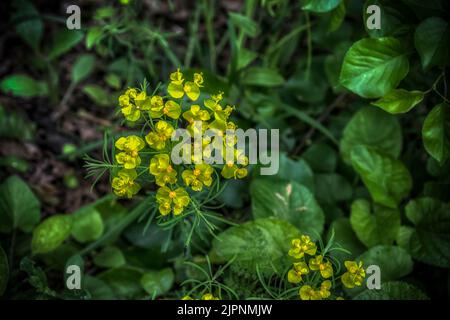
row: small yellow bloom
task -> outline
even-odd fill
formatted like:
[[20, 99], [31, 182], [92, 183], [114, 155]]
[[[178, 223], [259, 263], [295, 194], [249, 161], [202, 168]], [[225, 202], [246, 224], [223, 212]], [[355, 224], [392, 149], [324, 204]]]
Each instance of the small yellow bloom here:
[[189, 204], [190, 200], [189, 196], [185, 189], [180, 187], [174, 190], [172, 190], [166, 186], [164, 186], [159, 188], [156, 194], [156, 199], [159, 205], [159, 210], [162, 215], [167, 215], [173, 210], [174, 215], [178, 215], [182, 213], [185, 207]]
[[201, 73], [194, 73], [194, 80], [193, 80], [195, 84], [199, 87], [203, 87], [203, 81], [204, 83], [203, 74]]
[[192, 105], [189, 110], [184, 112], [182, 117], [190, 123], [192, 123], [195, 121], [207, 121], [210, 119], [210, 115], [207, 110], [202, 110], [200, 106], [198, 105]]
[[301, 300], [320, 300], [321, 298], [321, 297], [320, 293], [315, 290], [309, 285], [304, 285], [300, 288], [299, 293]]
[[216, 297], [214, 297], [211, 293], [207, 293], [203, 295], [201, 299], [202, 300], [220, 300]]
[[288, 275], [288, 282], [293, 283], [298, 283], [302, 281], [302, 275], [308, 274], [309, 270], [307, 264], [304, 262], [298, 262], [293, 264], [293, 269], [289, 270]]
[[198, 85], [193, 82], [189, 81], [187, 81], [184, 85], [183, 89], [186, 94], [192, 101], [196, 101], [198, 98], [200, 94], [200, 90]]
[[184, 296], [181, 300], [195, 300], [193, 298], [188, 295]]
[[181, 73], [179, 67], [176, 71], [170, 74], [170, 78], [171, 82], [175, 83], [176, 84], [182, 84], [184, 80], [183, 79], [183, 74]]
[[150, 116], [153, 118], [157, 118], [161, 117], [163, 113], [162, 111], [164, 107], [164, 102], [162, 97], [158, 95], [156, 95], [152, 97], [150, 101]]
[[151, 102], [144, 91], [139, 91], [134, 88], [129, 88], [123, 95], [119, 96], [119, 105], [121, 106], [121, 110], [126, 119], [130, 121], [137, 121], [140, 117], [141, 111], [145, 111], [149, 110], [151, 106]]
[[357, 286], [361, 286], [363, 281], [365, 277], [365, 271], [362, 265], [361, 261], [358, 263], [354, 261], [345, 261], [344, 264], [347, 269], [347, 273], [346, 271], [342, 276], [341, 280], [345, 287], [350, 288], [356, 287]]
[[322, 299], [325, 299], [331, 296], [330, 290], [332, 285], [330, 280], [326, 280], [324, 281], [323, 281], [320, 288], [318, 292], [320, 295]]
[[112, 183], [112, 188], [114, 189], [114, 193], [119, 196], [122, 197], [126, 196], [127, 198], [131, 198], [140, 191], [140, 186], [134, 181], [137, 177], [137, 174], [135, 170], [128, 170], [124, 169], [119, 171], [117, 176], [113, 178]]
[[170, 163], [170, 158], [168, 154], [159, 154], [154, 156], [151, 160], [149, 170], [151, 174], [155, 176], [155, 181], [157, 185], [162, 186], [168, 184], [172, 184], [176, 183], [177, 179], [177, 172], [173, 168]]
[[291, 245], [292, 243], [292, 247], [289, 251], [288, 254], [296, 259], [302, 258], [305, 254], [305, 253], [309, 255], [315, 255], [317, 248], [314, 242], [312, 242], [309, 236], [305, 235], [301, 235], [300, 239], [293, 239]]
[[232, 161], [228, 161], [223, 167], [221, 173], [222, 176], [227, 179], [231, 179], [232, 178], [237, 179], [241, 179], [247, 176], [247, 169], [245, 168], [240, 168]]
[[115, 147], [119, 150], [124, 151], [116, 154], [116, 159], [117, 163], [124, 165], [124, 169], [132, 169], [139, 165], [141, 162], [139, 155], [139, 151], [145, 147], [145, 143], [140, 137], [133, 135], [119, 138], [115, 143]]
[[212, 185], [212, 178], [211, 176], [214, 171], [210, 165], [206, 164], [196, 164], [194, 170], [183, 170], [182, 176], [183, 180], [186, 185], [191, 187], [195, 191], [201, 191], [204, 185], [208, 187]]
[[327, 261], [324, 261], [324, 257], [321, 255], [319, 255], [309, 260], [309, 265], [310, 269], [315, 271], [319, 270], [323, 278], [328, 278], [332, 276], [333, 274], [333, 270], [331, 262]]
[[166, 141], [171, 138], [172, 134], [174, 130], [173, 126], [167, 122], [162, 120], [160, 120], [155, 126], [155, 130], [153, 133], [153, 131], [148, 134], [147, 134], [145, 138], [150, 147], [156, 150], [160, 150], [164, 149], [166, 145]]

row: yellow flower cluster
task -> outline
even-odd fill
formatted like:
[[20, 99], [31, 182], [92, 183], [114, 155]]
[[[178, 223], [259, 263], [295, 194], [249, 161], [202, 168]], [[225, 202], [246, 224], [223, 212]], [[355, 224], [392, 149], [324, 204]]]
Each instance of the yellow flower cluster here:
[[[115, 143], [116, 152], [115, 161], [122, 169], [112, 181], [112, 186], [116, 195], [131, 198], [140, 190], [140, 185], [135, 181], [147, 170], [154, 179], [157, 186], [156, 199], [161, 215], [167, 215], [171, 213], [175, 215], [181, 214], [191, 201], [189, 189], [193, 192], [199, 192], [213, 184], [213, 179], [216, 168], [197, 158], [211, 157], [212, 150], [226, 150], [222, 147], [226, 145], [233, 147], [234, 153], [234, 159], [225, 163], [220, 170], [222, 177], [226, 179], [243, 179], [247, 174], [248, 158], [239, 150], [235, 149], [236, 141], [227, 138], [226, 129], [236, 129], [236, 125], [228, 119], [235, 108], [228, 105], [222, 107], [223, 93], [221, 92], [204, 99], [203, 103], [198, 102], [204, 82], [203, 75], [195, 72], [191, 80], [185, 80], [183, 73], [179, 69], [170, 74], [170, 81], [167, 87], [167, 95], [147, 95], [146, 91], [135, 88], [128, 88], [119, 98], [119, 103], [123, 116], [129, 121], [143, 126], [143, 136], [132, 135], [125, 137], [120, 137]], [[186, 128], [191, 134], [204, 133], [208, 128], [222, 138], [208, 137], [201, 139], [202, 153], [196, 152], [200, 147], [193, 143], [191, 147], [191, 158], [195, 164], [189, 165], [174, 165], [171, 161], [170, 155], [173, 147], [171, 139], [172, 135], [177, 128]], [[152, 155], [148, 164], [142, 166], [142, 153]], [[195, 126], [201, 122], [201, 133]], [[144, 132], [145, 128], [150, 128], [150, 132]]]
[[[294, 258], [293, 266], [288, 272], [287, 278], [288, 282], [295, 284], [302, 284], [299, 290], [300, 299], [305, 300], [320, 300], [329, 298], [331, 294], [332, 282], [328, 279], [333, 279], [334, 275], [333, 264], [322, 254], [317, 254], [318, 249], [316, 244], [312, 241], [310, 237], [306, 235], [301, 235], [300, 237], [292, 240], [290, 249], [288, 255]], [[356, 286], [361, 286], [365, 277], [365, 272], [362, 266], [362, 262], [357, 263], [353, 261], [345, 261], [346, 272], [342, 275], [341, 280], [344, 286], [348, 288], [352, 288]], [[313, 275], [310, 273], [316, 273]]]
[[[219, 300], [219, 298], [215, 297], [214, 296], [214, 295], [210, 293], [207, 293], [203, 295], [200, 300]], [[197, 300], [195, 299], [194, 299], [188, 295], [185, 296], [181, 299], [184, 300]]]

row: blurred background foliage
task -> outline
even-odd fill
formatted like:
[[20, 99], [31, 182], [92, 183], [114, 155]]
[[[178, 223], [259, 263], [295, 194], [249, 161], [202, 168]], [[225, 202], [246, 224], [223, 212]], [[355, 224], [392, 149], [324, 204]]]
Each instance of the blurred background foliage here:
[[[268, 217], [289, 222], [300, 231], [328, 239], [334, 229], [334, 240], [352, 253], [336, 255], [339, 261], [358, 258], [381, 267], [383, 286], [379, 292], [346, 291], [347, 298], [415, 298], [424, 294], [431, 298], [449, 299], [450, 233], [449, 180], [450, 126], [446, 73], [450, 62], [450, 32], [447, 0], [426, 1], [340, 0], [258, 0], [188, 1], [168, 0], [74, 1], [81, 9], [81, 30], [66, 29], [66, 7], [73, 2], [17, 0], [0, 3], [1, 11], [9, 14], [1, 22], [0, 57], [0, 293], [3, 298], [79, 298], [84, 299], [179, 298], [188, 290], [179, 284], [189, 278], [212, 284], [218, 279], [240, 297], [270, 297], [253, 270], [254, 265], [267, 263], [267, 259], [283, 259], [278, 242], [289, 234], [281, 225], [274, 229]], [[245, 181], [232, 181], [219, 198], [222, 206], [216, 211], [237, 225], [228, 230], [232, 240], [217, 241], [199, 230], [189, 250], [183, 246], [183, 232], [163, 230], [150, 221], [145, 202], [124, 201], [112, 195], [106, 175], [91, 189], [92, 181], [85, 179], [84, 154], [101, 159], [105, 142], [125, 130], [117, 110], [117, 96], [129, 86], [138, 86], [146, 79], [151, 91], [179, 66], [186, 75], [201, 71], [206, 79], [205, 92], [225, 91], [226, 102], [237, 106], [233, 120], [242, 128], [280, 129], [281, 145], [280, 172], [274, 176], [259, 176], [256, 169]], [[64, 267], [75, 263], [84, 269], [83, 290], [70, 291], [64, 288]], [[381, 5], [382, 30], [367, 30], [365, 23], [368, 5]], [[210, 269], [209, 278], [186, 260], [206, 268], [218, 268], [234, 257], [224, 254], [233, 250], [238, 255], [229, 268], [221, 268], [215, 276]], [[252, 222], [275, 233], [271, 239], [263, 238]], [[245, 257], [238, 250], [246, 242]], [[297, 207], [304, 207], [307, 213], [298, 214]]]

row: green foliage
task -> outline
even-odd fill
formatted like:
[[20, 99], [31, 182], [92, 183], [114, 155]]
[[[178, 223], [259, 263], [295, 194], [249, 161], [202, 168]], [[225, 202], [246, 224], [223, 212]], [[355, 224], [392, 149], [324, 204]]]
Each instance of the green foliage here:
[[448, 104], [443, 103], [434, 107], [426, 117], [422, 130], [422, 134], [424, 146], [427, 152], [437, 160], [442, 163], [450, 156], [450, 108]]
[[72, 220], [70, 216], [64, 215], [55, 215], [45, 220], [40, 224], [33, 230], [33, 236], [31, 244], [31, 249], [33, 254], [47, 253], [52, 251], [59, 247], [70, 235], [72, 228]]
[[9, 268], [8, 259], [2, 247], [0, 245], [0, 296], [2, 296], [7, 286], [9, 278]]
[[153, 299], [169, 291], [172, 286], [174, 280], [174, 276], [173, 271], [169, 268], [158, 271], [148, 271], [143, 274], [140, 280], [141, 285], [144, 289]]
[[41, 81], [36, 80], [26, 75], [17, 74], [15, 75], [11, 75], [3, 79], [0, 83], [0, 89], [5, 93], [11, 93], [15, 96], [29, 98], [40, 96], [44, 96], [48, 94], [48, 87], [46, 83]]
[[104, 229], [104, 225], [103, 220], [100, 213], [93, 207], [87, 207], [83, 208], [72, 214], [72, 221], [73, 223], [71, 233], [74, 238], [78, 241], [83, 243], [93, 241], [98, 239], [103, 233]]
[[429, 298], [421, 290], [414, 286], [410, 284], [403, 282], [393, 281], [391, 282], [383, 283], [380, 290], [366, 290], [353, 298], [356, 300], [428, 300]]
[[22, 179], [17, 176], [11, 176], [4, 181], [0, 186], [0, 232], [7, 233], [11, 232], [12, 230], [19, 229], [24, 232], [28, 232], [32, 231], [34, 227], [40, 220], [40, 203], [28, 186]]

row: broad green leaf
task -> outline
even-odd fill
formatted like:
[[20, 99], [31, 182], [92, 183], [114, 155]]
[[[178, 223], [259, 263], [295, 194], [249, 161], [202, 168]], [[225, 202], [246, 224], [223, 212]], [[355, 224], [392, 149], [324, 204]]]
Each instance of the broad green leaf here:
[[149, 294], [152, 299], [164, 294], [170, 290], [174, 281], [174, 274], [171, 268], [167, 268], [160, 271], [148, 271], [143, 274], [140, 280], [140, 283], [144, 290]]
[[388, 281], [399, 279], [411, 273], [413, 266], [413, 261], [407, 251], [397, 246], [389, 246], [380, 245], [371, 248], [356, 259], [359, 261], [363, 261], [364, 266], [377, 265], [380, 267], [381, 273], [381, 279], [382, 283]]
[[34, 124], [26, 120], [19, 114], [6, 109], [0, 105], [0, 138], [9, 138], [21, 140], [32, 140], [34, 136]]
[[314, 172], [321, 173], [331, 173], [335, 172], [338, 160], [337, 156], [337, 152], [332, 148], [326, 144], [322, 143], [314, 143], [304, 152], [302, 156], [306, 161]]
[[121, 88], [121, 80], [119, 76], [113, 73], [108, 73], [104, 78], [106, 83], [112, 88], [118, 90]]
[[421, 59], [423, 69], [427, 69], [433, 66], [450, 66], [450, 43], [448, 39], [450, 39], [450, 26], [449, 22], [437, 17], [430, 17], [422, 22], [417, 28], [414, 37], [415, 45]]
[[37, 50], [41, 41], [43, 33], [44, 26], [40, 15], [36, 8], [30, 1], [22, 0], [17, 0], [12, 2], [12, 5], [14, 9], [14, 14], [12, 14], [12, 20], [15, 24], [15, 30], [20, 37], [31, 47], [36, 50]]
[[112, 290], [115, 296], [119, 299], [135, 299], [139, 298], [143, 296], [143, 290], [140, 284], [140, 280], [143, 273], [135, 268], [127, 267], [117, 268], [111, 269], [100, 274], [98, 278], [107, 284]]
[[239, 28], [245, 34], [251, 37], [256, 37], [259, 33], [259, 25], [249, 17], [242, 15], [238, 13], [231, 12], [229, 13], [230, 19], [233, 23], [233, 25]]
[[351, 209], [350, 220], [351, 225], [357, 236], [360, 241], [370, 248], [376, 245], [389, 245], [393, 243], [397, 236], [401, 223], [400, 216], [400, 212], [394, 209], [375, 206], [372, 214], [371, 206], [369, 202], [362, 199], [358, 199], [352, 203]]
[[103, 281], [98, 278], [89, 275], [85, 275], [84, 277], [83, 286], [86, 291], [90, 294], [92, 299], [97, 300], [112, 300], [116, 299], [116, 298], [111, 288]]
[[40, 203], [28, 186], [19, 176], [9, 176], [0, 186], [0, 232], [9, 232], [13, 229], [19, 229], [25, 232], [30, 232], [33, 228], [40, 220]]
[[87, 49], [90, 49], [95, 45], [102, 35], [102, 29], [99, 27], [94, 26], [94, 27], [89, 28], [87, 33], [86, 40], [86, 45]]
[[414, 18], [413, 14], [408, 7], [403, 4], [402, 1], [378, 0], [367, 0], [364, 5], [363, 12], [363, 21], [367, 22], [369, 18], [374, 13], [367, 13], [367, 7], [374, 5], [378, 6], [380, 9], [380, 29], [368, 29], [368, 24], [364, 23], [365, 30], [373, 38], [392, 36], [401, 36], [413, 30], [414, 26], [410, 21]]
[[303, 0], [302, 3], [302, 9], [305, 10], [319, 13], [328, 12], [334, 9], [340, 4], [342, 0]]
[[348, 218], [338, 218], [333, 221], [330, 227], [327, 239], [329, 240], [331, 236], [333, 229], [334, 233], [334, 242], [342, 248], [343, 248], [351, 253], [348, 253], [337, 250], [332, 251], [330, 254], [337, 259], [342, 263], [346, 260], [353, 260], [365, 251], [365, 246], [361, 243], [352, 229], [350, 222]]
[[75, 62], [73, 68], [72, 67], [71, 79], [72, 83], [77, 84], [82, 81], [86, 79], [92, 72], [94, 68], [95, 64], [95, 56], [87, 54], [83, 55], [80, 55]]
[[72, 232], [72, 236], [79, 242], [83, 243], [93, 241], [97, 239], [102, 235], [104, 230], [104, 226], [102, 218], [99, 212], [92, 206], [88, 206], [80, 209], [78, 211], [72, 214], [73, 220]]
[[54, 42], [52, 47], [51, 47], [47, 56], [50, 60], [54, 59], [67, 52], [68, 51], [82, 40], [84, 36], [84, 32], [77, 30], [70, 30], [66, 28], [59, 30], [55, 36]]
[[254, 273], [257, 267], [264, 275], [271, 275], [275, 272], [280, 275], [290, 262], [287, 253], [291, 245], [291, 240], [298, 236], [299, 232], [297, 228], [285, 221], [269, 218], [265, 218], [247, 222], [243, 224], [229, 228], [220, 234], [213, 241], [212, 257], [218, 262], [225, 262], [236, 257], [235, 263], [248, 272]]
[[355, 300], [429, 300], [428, 296], [419, 289], [412, 285], [405, 282], [391, 281], [392, 282], [382, 283], [380, 290], [371, 290], [367, 289], [353, 298]]
[[399, 157], [402, 146], [402, 138], [401, 127], [396, 117], [388, 114], [381, 110], [371, 107], [366, 107], [357, 112], [348, 123], [343, 132], [343, 136], [340, 142], [340, 149], [343, 160], [350, 165], [350, 155], [353, 148], [359, 145], [363, 145], [374, 149], [395, 158]]
[[29, 169], [29, 165], [27, 161], [21, 158], [14, 156], [3, 156], [5, 157], [0, 157], [0, 167], [8, 167], [19, 172], [25, 172]]
[[412, 179], [408, 170], [401, 161], [395, 159], [387, 155], [378, 152], [371, 148], [360, 145], [352, 149], [351, 156], [352, 167], [358, 172], [371, 195], [374, 201], [391, 208], [396, 208], [402, 199], [408, 195], [412, 187]]
[[8, 259], [6, 254], [1, 246], [0, 247], [0, 297], [1, 297], [6, 289], [8, 283], [9, 277], [9, 268]]
[[305, 186], [292, 181], [281, 181], [277, 182], [267, 179], [257, 179], [251, 182], [250, 192], [252, 200], [252, 214], [255, 219], [261, 218], [274, 217], [278, 219], [288, 221], [297, 227], [301, 232], [309, 235], [315, 238], [322, 233], [324, 224], [324, 213], [311, 192]]
[[383, 96], [393, 89], [397, 87], [401, 80], [406, 77], [409, 71], [409, 63], [406, 50], [399, 40], [389, 37], [370, 39], [369, 38], [360, 40], [351, 47], [345, 56], [340, 77], [340, 81], [342, 85], [351, 91], [365, 98], [378, 98]]
[[106, 247], [100, 252], [96, 255], [95, 255], [93, 260], [95, 264], [96, 265], [100, 267], [107, 268], [115, 268], [123, 266], [126, 263], [125, 258], [122, 252], [119, 248], [113, 246], [109, 246], [107, 247]]
[[259, 67], [253, 67], [246, 70], [242, 76], [241, 81], [243, 85], [259, 86], [266, 87], [273, 87], [283, 85], [285, 81], [284, 79], [278, 71], [274, 69]]
[[55, 215], [48, 218], [38, 225], [33, 231], [33, 235], [31, 245], [32, 253], [37, 254], [50, 252], [54, 250], [60, 246], [70, 235], [72, 227], [72, 217], [67, 215]]
[[94, 84], [90, 85], [87, 85], [82, 88], [83, 92], [95, 103], [100, 106], [109, 106], [110, 104], [110, 97], [108, 92], [104, 90], [101, 86]]
[[20, 97], [28, 98], [40, 96], [46, 96], [48, 93], [48, 88], [45, 82], [35, 80], [27, 75], [15, 74], [2, 79], [0, 83], [0, 89], [5, 93], [10, 93], [15, 96]]
[[424, 92], [418, 91], [409, 91], [402, 89], [394, 89], [378, 100], [371, 103], [374, 105], [392, 114], [405, 113], [409, 111], [424, 99]]
[[441, 201], [431, 198], [426, 197], [413, 200], [409, 202], [405, 209], [407, 218], [413, 223], [415, 227], [403, 230], [401, 245], [416, 259], [425, 263], [444, 268], [450, 267], [450, 205], [442, 203]]
[[345, 1], [341, 1], [339, 5], [330, 12], [330, 18], [328, 30], [329, 32], [333, 32], [337, 30], [341, 26], [343, 21], [345, 17], [346, 11]]
[[328, 174], [318, 174], [314, 176], [315, 189], [314, 193], [320, 203], [332, 204], [339, 201], [343, 201], [351, 199], [353, 192], [351, 184], [342, 176], [333, 172]]
[[442, 103], [432, 109], [427, 116], [424, 122], [422, 130], [422, 137], [424, 146], [427, 152], [434, 158], [441, 163], [445, 161], [450, 156], [450, 107], [448, 104]]
[[340, 93], [346, 90], [342, 86], [339, 81], [341, 70], [342, 64], [346, 53], [352, 44], [352, 43], [348, 41], [343, 42], [338, 44], [335, 48], [330, 54], [325, 57], [324, 64], [324, 70], [329, 83], [334, 93]]
[[258, 54], [255, 52], [248, 50], [244, 48], [240, 48], [238, 52], [237, 61], [237, 71], [246, 67], [258, 57]]
[[44, 271], [38, 266], [36, 266], [36, 263], [27, 256], [20, 261], [20, 271], [24, 271], [28, 275], [27, 282], [33, 287], [34, 287], [41, 297], [47, 299], [50, 297], [56, 298], [56, 292], [49, 288], [46, 275]]

